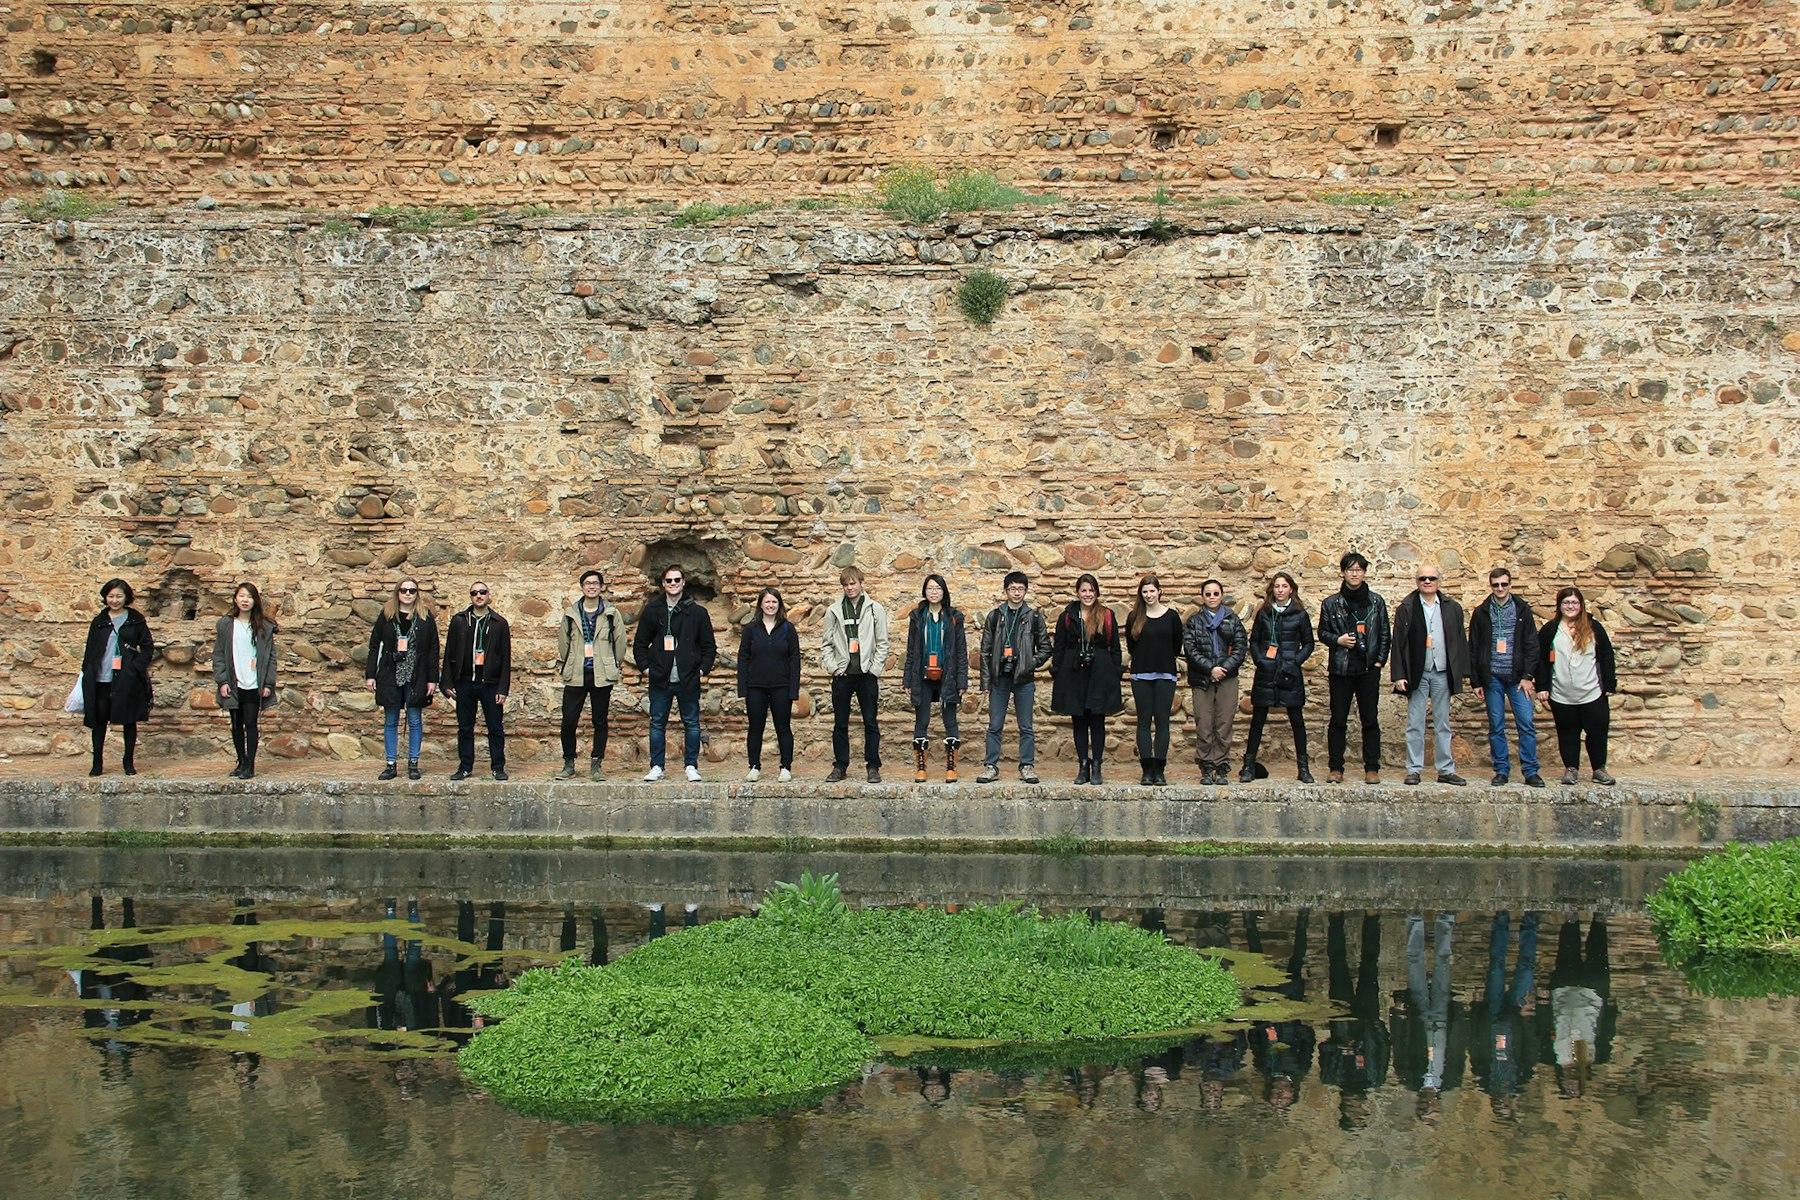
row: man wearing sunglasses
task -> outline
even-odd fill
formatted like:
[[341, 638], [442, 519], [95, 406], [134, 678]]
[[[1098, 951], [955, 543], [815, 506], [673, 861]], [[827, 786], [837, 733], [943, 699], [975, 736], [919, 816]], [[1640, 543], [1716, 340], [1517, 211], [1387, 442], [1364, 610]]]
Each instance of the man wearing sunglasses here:
[[1407, 786], [1420, 784], [1424, 763], [1424, 740], [1428, 705], [1434, 734], [1437, 782], [1463, 787], [1467, 781], [1457, 773], [1452, 755], [1450, 697], [1461, 690], [1463, 681], [1469, 674], [1469, 655], [1463, 612], [1456, 601], [1439, 593], [1440, 575], [1435, 567], [1421, 567], [1416, 574], [1416, 589], [1399, 604], [1394, 614], [1390, 670], [1394, 691], [1408, 698], [1405, 738]]
[[459, 763], [452, 781], [466, 780], [473, 772], [475, 747], [474, 726], [478, 707], [485, 721], [490, 762], [494, 780], [506, 781], [504, 709], [511, 682], [510, 628], [505, 618], [490, 608], [490, 590], [486, 582], [476, 582], [470, 588], [470, 606], [451, 617], [447, 631], [441, 690], [455, 701], [458, 726], [457, 740]]
[[1510, 766], [1505, 727], [1505, 709], [1511, 706], [1519, 744], [1519, 759], [1525, 783], [1533, 788], [1546, 786], [1540, 775], [1533, 707], [1536, 698], [1533, 675], [1538, 659], [1538, 628], [1529, 605], [1512, 592], [1510, 571], [1496, 566], [1489, 574], [1490, 598], [1472, 613], [1469, 630], [1471, 681], [1476, 697], [1485, 701], [1494, 787], [1509, 783]]
[[648, 679], [650, 771], [643, 778], [647, 783], [662, 779], [665, 772], [666, 731], [671, 708], [678, 707], [684, 732], [683, 752], [686, 780], [699, 783], [698, 759], [701, 746], [700, 709], [702, 678], [714, 668], [716, 644], [709, 612], [685, 593], [685, 573], [679, 565], [670, 564], [659, 577], [661, 590], [645, 604], [633, 639], [634, 662]]

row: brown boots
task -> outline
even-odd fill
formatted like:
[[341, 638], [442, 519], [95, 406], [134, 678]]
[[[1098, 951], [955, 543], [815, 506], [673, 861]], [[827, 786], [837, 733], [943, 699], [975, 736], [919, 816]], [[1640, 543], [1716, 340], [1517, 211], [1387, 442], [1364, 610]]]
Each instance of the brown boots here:
[[956, 754], [960, 744], [959, 739], [951, 738], [946, 738], [944, 743], [946, 756], [945, 781], [951, 783], [956, 782], [958, 778], [956, 767]]
[[927, 781], [927, 739], [921, 738], [916, 738], [913, 743], [915, 754], [915, 783], [923, 783]]

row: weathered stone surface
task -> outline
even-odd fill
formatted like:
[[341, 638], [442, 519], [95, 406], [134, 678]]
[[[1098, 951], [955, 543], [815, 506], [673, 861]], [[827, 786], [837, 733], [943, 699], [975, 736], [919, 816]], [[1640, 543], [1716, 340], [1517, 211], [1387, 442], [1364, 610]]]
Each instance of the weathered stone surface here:
[[[1417, 9], [1299, 0], [1273, 21], [1261, 0], [1176, 5], [1120, 0], [991, 12], [978, 32], [957, 5], [917, 6], [887, 19], [853, 3], [616, 1], [571, 19], [543, 4], [449, 6], [426, 22], [330, 0], [272, 21], [261, 8], [169, 8], [161, 20], [44, 0], [9, 4], [8, 51], [0, 70], [0, 185], [14, 190], [83, 183], [137, 199], [263, 204], [276, 194], [304, 205], [633, 202], [789, 198], [857, 186], [893, 163], [920, 159], [941, 168], [1003, 164], [1017, 177], [1071, 194], [1145, 198], [1154, 179], [1182, 196], [1220, 189], [1275, 198], [1313, 187], [1450, 191], [1531, 184], [1686, 187], [1718, 181], [1780, 187], [1797, 177], [1796, 91], [1784, 70], [1800, 52], [1800, 26], [1762, 5], [1718, 4], [1671, 20], [1670, 5], [1554, 0]], [[154, 53], [118, 54], [139, 39]]]
[[[1616, 759], [1783, 766], [1795, 758], [1780, 696], [1800, 677], [1799, 592], [1784, 564], [1800, 559], [1800, 498], [1792, 458], [1795, 361], [1779, 345], [1797, 321], [1791, 262], [1800, 210], [1719, 199], [1549, 199], [1519, 211], [1472, 201], [1386, 209], [1260, 205], [1208, 213], [1165, 242], [1141, 236], [1143, 208], [1067, 204], [985, 215], [929, 235], [957, 248], [954, 268], [921, 263], [915, 231], [867, 211], [769, 211], [707, 228], [670, 228], [662, 215], [452, 227], [429, 236], [242, 211], [111, 214], [58, 245], [36, 224], [0, 219], [0, 331], [1, 398], [5, 399], [0, 692], [34, 699], [7, 723], [54, 754], [76, 752], [82, 733], [57, 711], [69, 661], [18, 657], [19, 646], [78, 648], [98, 579], [126, 574], [162, 643], [207, 651], [237, 578], [257, 580], [282, 626], [283, 701], [267, 724], [325, 755], [328, 735], [369, 738], [377, 729], [362, 679], [368, 626], [404, 569], [452, 608], [478, 573], [514, 622], [516, 681], [508, 719], [521, 748], [554, 738], [559, 692], [551, 669], [557, 617], [590, 564], [631, 619], [663, 561], [681, 562], [711, 603], [724, 660], [707, 697], [708, 763], [740, 762], [742, 707], [729, 688], [738, 614], [771, 582], [789, 598], [807, 649], [799, 732], [803, 762], [824, 754], [828, 690], [816, 659], [821, 610], [847, 552], [895, 612], [914, 602], [925, 570], [945, 572], [957, 603], [978, 620], [1007, 568], [1027, 569], [1037, 604], [1060, 606], [1084, 570], [1122, 607], [1140, 571], [1158, 570], [1172, 602], [1191, 610], [1202, 578], [1216, 573], [1245, 612], [1274, 569], [1294, 571], [1310, 611], [1334, 584], [1336, 555], [1352, 544], [1375, 560], [1374, 586], [1398, 601], [1420, 563], [1440, 564], [1452, 595], [1481, 598], [1488, 564], [1505, 562], [1540, 615], [1561, 583], [1579, 582], [1617, 639], [1623, 684], [1613, 722]], [[184, 707], [195, 665], [164, 661], [145, 750], [225, 742], [224, 714]], [[950, 298], [968, 252], [1022, 287], [991, 328], [970, 327]], [[616, 742], [628, 768], [643, 758], [642, 690], [631, 676], [615, 694]], [[1479, 770], [1481, 709], [1471, 698], [1454, 705], [1467, 770]], [[1040, 765], [1058, 770], [1071, 752], [1065, 725], [1040, 713]], [[1324, 725], [1323, 654], [1307, 665], [1313, 729]], [[608, 300], [604, 320], [579, 313], [576, 280]], [[910, 717], [890, 683], [883, 704], [890, 736]], [[428, 739], [441, 750], [449, 719], [442, 704], [427, 713]], [[1399, 709], [1382, 709], [1389, 757], [1398, 752]], [[180, 290], [185, 302], [158, 313], [139, 301]], [[1602, 398], [1570, 410], [1562, 397], [1582, 389]], [[1174, 758], [1191, 757], [1191, 730], [1179, 727]]]

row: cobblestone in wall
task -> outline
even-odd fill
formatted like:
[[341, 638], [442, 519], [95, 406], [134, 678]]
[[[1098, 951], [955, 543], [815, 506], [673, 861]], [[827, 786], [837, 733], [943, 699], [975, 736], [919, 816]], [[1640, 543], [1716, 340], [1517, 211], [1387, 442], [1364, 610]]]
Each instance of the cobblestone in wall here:
[[859, 182], [900, 160], [990, 168], [1067, 193], [1141, 198], [1158, 179], [1182, 194], [1225, 191], [1276, 197], [1326, 186], [1447, 191], [1545, 184], [1606, 188], [1791, 184], [1800, 163], [1800, 23], [1793, 0], [1484, 0], [1386, 5], [1360, 0], [1174, 2], [700, 3], [630, 0], [599, 7], [530, 2], [499, 5], [94, 3], [21, 0], [2, 10], [7, 50], [0, 58], [0, 186], [17, 192], [55, 184], [161, 204], [170, 196], [333, 207], [386, 201], [577, 204], [660, 199], [801, 197]]
[[[1347, 545], [1373, 558], [1375, 587], [1397, 601], [1419, 562], [1440, 564], [1451, 595], [1480, 599], [1488, 565], [1505, 562], [1540, 615], [1557, 585], [1577, 580], [1599, 605], [1622, 654], [1614, 737], [1617, 758], [1780, 767], [1800, 730], [1800, 587], [1796, 587], [1797, 212], [1702, 198], [1680, 206], [1619, 201], [1513, 211], [1469, 203], [1373, 210], [1246, 206], [1153, 236], [1143, 209], [1075, 205], [905, 228], [876, 215], [774, 211], [711, 227], [673, 229], [652, 218], [507, 220], [421, 235], [262, 214], [143, 214], [72, 223], [0, 223], [0, 706], [0, 753], [79, 752], [84, 732], [60, 712], [99, 579], [125, 575], [163, 642], [153, 754], [227, 745], [205, 678], [212, 623], [239, 577], [262, 581], [282, 621], [285, 698], [267, 723], [274, 755], [379, 755], [359, 661], [372, 611], [404, 570], [459, 607], [472, 577], [487, 579], [516, 628], [515, 760], [554, 757], [553, 625], [582, 567], [602, 567], [611, 598], [633, 607], [664, 559], [682, 561], [711, 606], [728, 659], [757, 588], [775, 582], [792, 601], [809, 651], [799, 741], [814, 756], [827, 744], [817, 605], [853, 561], [892, 608], [910, 603], [927, 568], [944, 570], [965, 609], [984, 611], [1009, 567], [1031, 573], [1038, 603], [1061, 605], [1079, 572], [1094, 570], [1115, 603], [1153, 566], [1184, 609], [1216, 573], [1242, 607], [1273, 569], [1293, 569], [1314, 612]], [[1014, 293], [991, 328], [969, 325], [951, 292], [973, 262], [1003, 272]], [[738, 703], [719, 685], [707, 697], [711, 761], [741, 761]], [[617, 692], [616, 756], [640, 759], [643, 694], [631, 682]], [[1465, 765], [1486, 757], [1473, 702], [1458, 702]], [[1323, 655], [1309, 670], [1314, 736], [1323, 737]], [[1041, 713], [1045, 760], [1068, 756], [1066, 731]], [[888, 687], [890, 761], [909, 733]], [[1398, 750], [1399, 708], [1383, 707], [1390, 756]], [[440, 762], [448, 713], [429, 718]], [[972, 698], [964, 734], [980, 737]]]

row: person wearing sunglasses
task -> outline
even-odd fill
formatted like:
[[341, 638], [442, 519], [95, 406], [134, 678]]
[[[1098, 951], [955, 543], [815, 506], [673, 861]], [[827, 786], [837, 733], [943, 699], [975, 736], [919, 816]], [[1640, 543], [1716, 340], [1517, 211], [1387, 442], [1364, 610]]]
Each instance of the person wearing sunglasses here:
[[474, 725], [478, 707], [485, 721], [490, 764], [494, 780], [506, 781], [504, 710], [511, 683], [510, 629], [507, 620], [490, 607], [490, 589], [484, 581], [471, 585], [469, 607], [453, 615], [447, 627], [443, 666], [443, 690], [456, 704], [458, 769], [451, 777], [454, 782], [466, 779], [474, 772]]
[[433, 701], [439, 682], [440, 644], [432, 606], [415, 580], [405, 578], [398, 585], [373, 622], [365, 667], [366, 684], [384, 713], [385, 768], [377, 779], [391, 780], [397, 777], [398, 727], [401, 712], [405, 711], [408, 730], [408, 779], [420, 779], [419, 761], [423, 730], [422, 709]]
[[1416, 588], [1395, 608], [1389, 672], [1395, 692], [1407, 698], [1405, 785], [1421, 783], [1427, 708], [1434, 730], [1437, 782], [1460, 787], [1468, 782], [1457, 773], [1452, 754], [1449, 699], [1462, 689], [1463, 680], [1469, 675], [1469, 655], [1463, 612], [1456, 600], [1440, 594], [1438, 570], [1426, 566], [1416, 573]]
[[669, 564], [659, 576], [660, 592], [646, 601], [638, 622], [633, 643], [634, 664], [648, 679], [650, 768], [643, 781], [656, 782], [665, 774], [666, 730], [671, 709], [678, 707], [684, 732], [683, 752], [686, 780], [700, 783], [698, 761], [701, 745], [700, 708], [703, 677], [712, 670], [716, 657], [716, 643], [709, 611], [687, 595], [685, 573], [679, 565]]
[[1485, 702], [1494, 786], [1506, 786], [1510, 776], [1509, 749], [1506, 738], [1505, 712], [1511, 706], [1519, 745], [1519, 762], [1527, 786], [1545, 787], [1540, 771], [1534, 715], [1535, 691], [1534, 678], [1538, 656], [1538, 634], [1532, 610], [1525, 601], [1513, 593], [1510, 571], [1498, 566], [1489, 572], [1490, 597], [1471, 614], [1469, 634], [1471, 681], [1476, 697]]

